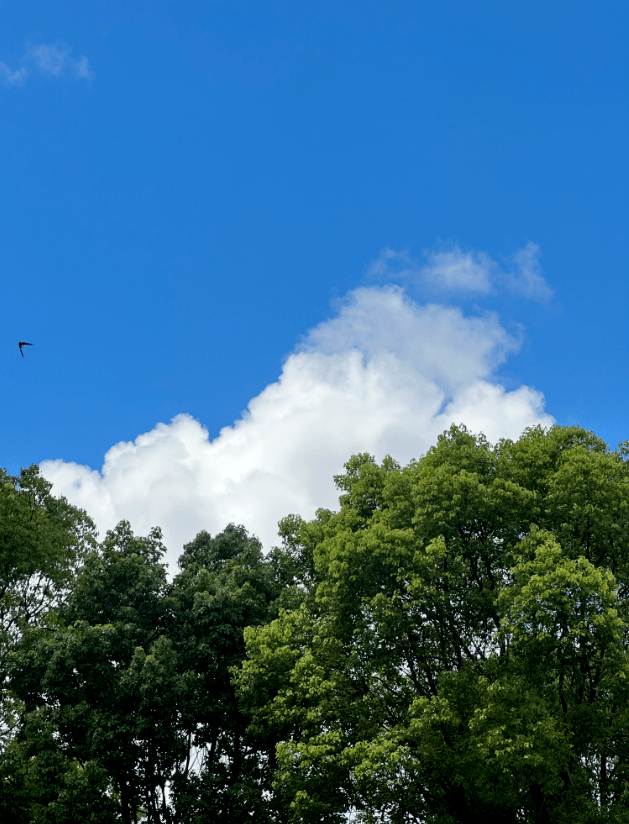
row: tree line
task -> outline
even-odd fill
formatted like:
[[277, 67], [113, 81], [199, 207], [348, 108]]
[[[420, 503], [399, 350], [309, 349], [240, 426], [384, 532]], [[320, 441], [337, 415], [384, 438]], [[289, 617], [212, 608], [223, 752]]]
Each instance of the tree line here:
[[242, 526], [231, 525], [215, 536], [202, 531], [183, 549], [174, 578], [167, 577], [159, 528], [140, 538], [123, 521], [100, 541], [89, 515], [57, 497], [35, 465], [15, 476], [0, 470], [0, 818], [5, 824], [194, 824], [283, 823], [498, 824], [621, 824], [629, 815], [629, 443], [613, 451], [593, 433], [579, 427], [530, 428], [517, 440], [493, 444], [461, 427], [451, 427], [425, 456], [403, 467], [389, 457], [378, 463], [368, 454], [354, 455], [335, 479], [340, 495], [338, 511], [319, 509], [312, 521], [290, 514], [279, 523], [279, 545], [264, 556], [259, 541]]

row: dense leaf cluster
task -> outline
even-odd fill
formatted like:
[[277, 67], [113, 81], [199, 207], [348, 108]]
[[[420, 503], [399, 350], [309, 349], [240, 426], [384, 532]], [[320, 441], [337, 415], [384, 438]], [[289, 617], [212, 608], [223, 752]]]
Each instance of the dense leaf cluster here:
[[402, 469], [389, 459], [378, 466], [369, 455], [354, 456], [337, 482], [342, 493], [339, 513], [319, 512], [315, 521], [286, 523], [291, 554], [302, 559], [307, 572], [302, 601], [266, 626], [245, 630], [248, 656], [238, 675], [239, 689], [255, 729], [273, 730], [278, 738], [275, 790], [285, 801], [292, 821], [342, 822], [351, 810], [355, 822], [455, 822], [617, 822], [629, 820], [629, 659], [627, 652], [629, 558], [629, 467], [598, 438], [579, 428], [558, 428], [530, 430], [517, 442], [504, 441], [493, 447], [461, 428], [452, 428], [424, 458]]
[[174, 580], [167, 579], [159, 530], [138, 538], [124, 521], [98, 545], [88, 516], [55, 497], [34, 467], [18, 478], [0, 477], [0, 594], [3, 736], [0, 757], [0, 820], [17, 824], [268, 822], [389, 822], [393, 824], [507, 823], [580, 824], [629, 821], [629, 467], [624, 446], [614, 453], [592, 433], [577, 427], [527, 430], [519, 440], [492, 444], [453, 426], [424, 457], [402, 468], [389, 457], [378, 465], [370, 455], [355, 455], [335, 480], [341, 494], [339, 512], [320, 510], [310, 523], [293, 514], [280, 523], [281, 546], [264, 557], [258, 540], [233, 524], [214, 538], [203, 531], [184, 548]]
[[248, 720], [238, 707], [230, 670], [244, 659], [243, 629], [269, 620], [277, 591], [272, 564], [263, 561], [260, 544], [241, 527], [231, 526], [214, 538], [203, 532], [185, 548], [180, 560], [181, 571], [170, 584], [161, 559], [164, 551], [157, 528], [146, 538], [135, 537], [124, 521], [84, 557], [81, 566], [67, 583], [68, 594], [35, 626], [24, 625], [20, 639], [7, 654], [5, 670], [16, 721], [0, 762], [0, 819], [7, 824], [103, 824], [145, 821], [167, 824], [274, 820], [274, 806], [265, 794], [274, 757], [274, 743], [249, 734]]

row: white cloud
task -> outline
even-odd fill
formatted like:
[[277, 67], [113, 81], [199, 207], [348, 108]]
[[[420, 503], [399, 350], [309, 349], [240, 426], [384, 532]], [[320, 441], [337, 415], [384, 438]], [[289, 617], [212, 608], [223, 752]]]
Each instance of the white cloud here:
[[410, 280], [429, 288], [433, 293], [469, 293], [484, 295], [503, 290], [527, 299], [547, 302], [552, 296], [552, 291], [542, 276], [538, 258], [540, 251], [539, 246], [529, 241], [526, 246], [513, 255], [514, 271], [506, 271], [484, 251], [463, 251], [457, 244], [437, 251], [423, 250], [424, 262], [412, 257], [407, 249], [399, 251], [386, 247], [381, 251], [379, 257], [367, 269], [367, 275], [383, 280]]
[[0, 62], [0, 83], [6, 87], [20, 85], [30, 76], [37, 74], [57, 78], [68, 76], [89, 81], [93, 80], [94, 75], [87, 57], [82, 56], [77, 59], [72, 58], [70, 47], [44, 43], [36, 44], [28, 43], [20, 61], [21, 65], [20, 69], [12, 70], [5, 62]]
[[41, 71], [52, 75], [58, 77], [62, 74], [69, 60], [70, 49], [64, 49], [52, 44], [41, 44], [36, 46], [31, 44], [27, 48], [26, 53], [26, 57], [31, 58], [36, 67]]
[[453, 291], [466, 291], [487, 294], [492, 290], [491, 280], [492, 270], [496, 265], [485, 252], [471, 252], [465, 253], [455, 244], [449, 251], [432, 252], [427, 254], [428, 262], [420, 271], [419, 275], [432, 286]]
[[17, 70], [11, 70], [7, 64], [1, 61], [0, 62], [0, 82], [3, 86], [7, 87], [19, 85], [22, 85], [27, 76], [27, 72], [25, 68], [21, 68]]
[[77, 79], [82, 79], [90, 81], [94, 80], [94, 74], [87, 57], [81, 56], [78, 60], [72, 61], [72, 67]]
[[420, 267], [418, 261], [411, 257], [408, 249], [397, 251], [388, 247], [386, 247], [381, 250], [379, 257], [368, 266], [366, 272], [367, 276], [385, 280], [411, 278], [417, 276]]
[[513, 293], [529, 299], [545, 302], [549, 301], [553, 294], [552, 290], [546, 282], [542, 275], [539, 260], [540, 249], [538, 245], [529, 241], [525, 247], [514, 254], [513, 258], [516, 268], [516, 273], [510, 273], [506, 275], [507, 286]]
[[212, 440], [199, 421], [183, 414], [129, 442], [111, 447], [100, 471], [61, 460], [42, 462], [42, 472], [54, 485], [54, 491], [90, 512], [103, 532], [125, 517], [141, 535], [157, 524], [163, 528], [172, 570], [183, 544], [204, 528], [215, 534], [231, 521], [242, 524], [259, 536], [267, 549], [276, 543], [276, 522], [287, 513], [298, 513], [309, 519], [318, 507], [337, 507], [337, 495], [332, 479], [352, 453], [368, 451], [381, 460], [388, 453], [403, 463], [424, 453], [450, 423], [465, 423], [494, 441], [502, 436], [517, 437], [528, 424], [552, 424], [552, 418], [543, 412], [543, 396], [526, 385], [509, 392], [492, 378], [496, 368], [520, 345], [501, 326], [495, 314], [468, 318], [458, 309], [436, 305], [417, 305], [398, 286], [363, 288], [350, 293], [332, 318], [311, 330], [294, 353], [289, 356], [278, 379], [252, 399], [243, 417]]

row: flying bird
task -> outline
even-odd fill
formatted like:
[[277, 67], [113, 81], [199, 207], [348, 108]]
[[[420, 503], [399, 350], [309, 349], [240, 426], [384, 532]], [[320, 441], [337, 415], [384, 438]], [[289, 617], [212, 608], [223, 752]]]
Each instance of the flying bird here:
[[24, 346], [29, 345], [27, 346], [31, 346], [34, 344], [22, 341], [18, 344], [22, 357], [24, 358], [23, 347]]

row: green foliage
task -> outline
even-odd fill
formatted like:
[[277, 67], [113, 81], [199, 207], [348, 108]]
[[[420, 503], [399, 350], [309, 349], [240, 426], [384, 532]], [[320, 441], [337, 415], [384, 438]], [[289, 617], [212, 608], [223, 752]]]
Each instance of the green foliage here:
[[[116, 794], [115, 812], [122, 822], [134, 821], [142, 808], [156, 813], [166, 805], [162, 783], [164, 773], [182, 748], [177, 726], [177, 704], [182, 685], [176, 670], [176, 659], [167, 631], [170, 620], [165, 571], [159, 560], [163, 551], [158, 530], [146, 538], [135, 538], [124, 521], [106, 536], [102, 546], [87, 555], [64, 604], [49, 614], [46, 624], [26, 631], [21, 643], [10, 655], [11, 687], [14, 695], [23, 703], [25, 711], [19, 741], [29, 762], [24, 774], [32, 775], [31, 758], [37, 758], [40, 745], [32, 746], [48, 730], [46, 747], [67, 770], [76, 762], [83, 769], [91, 763], [93, 776], [102, 776], [106, 792]], [[36, 792], [29, 804], [29, 815], [37, 817]], [[102, 807], [96, 790], [92, 802], [95, 816]], [[60, 794], [53, 804], [59, 804], [63, 794], [63, 779], [57, 788]]]
[[285, 800], [294, 821], [342, 822], [351, 809], [355, 820], [441, 824], [448, 822], [613, 822], [626, 820], [629, 810], [627, 738], [629, 731], [627, 587], [629, 583], [629, 467], [596, 436], [579, 428], [530, 429], [517, 442], [503, 441], [496, 445], [453, 426], [422, 459], [402, 468], [387, 458], [380, 467], [369, 455], [354, 456], [336, 482], [342, 492], [340, 512], [319, 514], [313, 523], [294, 520], [286, 532], [293, 563], [311, 565], [301, 600], [281, 612], [272, 623], [245, 631], [248, 656], [239, 675], [239, 690], [256, 728], [278, 737], [275, 792]]
[[425, 456], [403, 468], [388, 457], [380, 465], [367, 453], [352, 457], [335, 480], [340, 493], [340, 511], [318, 510], [312, 521], [290, 514], [279, 525], [281, 544], [264, 559], [260, 544], [242, 527], [231, 525], [218, 535], [201, 532], [184, 549], [174, 581], [167, 581], [159, 529], [138, 538], [123, 521], [97, 545], [88, 516], [54, 496], [34, 466], [17, 478], [0, 473], [0, 594], [3, 739], [0, 748], [0, 820], [9, 824], [197, 824], [254, 821], [264, 824], [355, 822], [391, 824], [621, 824], [629, 819], [629, 468], [626, 442], [614, 453], [595, 435], [577, 427], [527, 430], [519, 440], [492, 444], [460, 427], [452, 427]]
[[269, 764], [275, 744], [251, 735], [235, 697], [230, 670], [244, 658], [243, 627], [265, 621], [277, 588], [272, 567], [263, 560], [259, 543], [241, 527], [231, 526], [214, 538], [203, 532], [183, 550], [180, 574], [169, 585], [161, 559], [163, 550], [158, 529], [145, 538], [136, 537], [124, 521], [84, 558], [65, 601], [49, 612], [43, 625], [29, 629], [8, 656], [12, 695], [22, 704], [19, 732], [0, 763], [4, 777], [0, 804], [13, 811], [16, 822], [161, 822], [171, 824], [216, 821], [273, 820], [274, 808], [263, 796], [270, 783]]
[[52, 603], [59, 603], [64, 597], [70, 577], [86, 551], [94, 544], [94, 526], [85, 513], [72, 506], [64, 498], [55, 498], [50, 494], [51, 484], [42, 478], [36, 465], [22, 470], [19, 477], [10, 475], [0, 468], [0, 666], [2, 666], [6, 650], [27, 626], [35, 625]]
[[85, 554], [94, 544], [94, 526], [84, 512], [68, 504], [65, 499], [50, 495], [51, 486], [40, 474], [36, 465], [22, 470], [19, 477], [11, 476], [0, 468], [0, 752], [9, 745], [18, 723], [20, 704], [6, 688], [8, 652], [27, 628], [39, 625], [52, 605], [64, 603], [72, 576]]
[[232, 681], [232, 671], [239, 666], [245, 655], [243, 628], [267, 622], [272, 602], [278, 593], [273, 568], [263, 558], [259, 541], [249, 536], [244, 528], [231, 525], [213, 539], [203, 531], [185, 549], [180, 561], [181, 572], [175, 579], [172, 590], [176, 619], [173, 635], [182, 671], [187, 675], [187, 690], [185, 707], [180, 723], [196, 762], [196, 768], [181, 770], [173, 779], [173, 792], [178, 814], [182, 822], [237, 822], [251, 819], [262, 822], [275, 820], [276, 808], [265, 796], [269, 789], [276, 740], [247, 732], [248, 719], [239, 708]]

